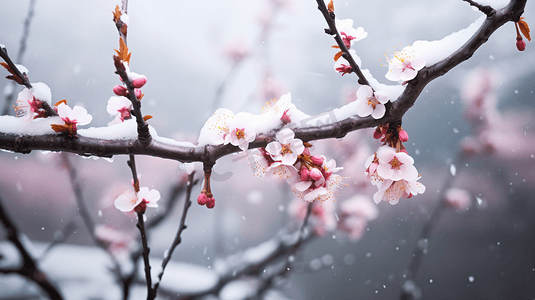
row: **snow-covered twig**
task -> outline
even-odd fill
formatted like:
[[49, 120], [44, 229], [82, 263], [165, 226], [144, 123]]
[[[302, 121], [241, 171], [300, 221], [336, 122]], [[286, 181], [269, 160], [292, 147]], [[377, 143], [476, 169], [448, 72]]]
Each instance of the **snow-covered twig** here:
[[360, 69], [360, 68], [350, 53], [343, 40], [336, 26], [335, 21], [335, 16], [334, 12], [329, 12], [325, 4], [324, 0], [315, 0], [318, 4], [318, 8], [321, 12], [325, 19], [329, 27], [329, 28], [324, 30], [327, 34], [332, 35], [341, 51], [344, 53], [343, 56], [351, 65], [352, 71], [356, 73], [359, 79], [359, 83], [363, 85], [370, 85], [370, 84]]
[[7, 231], [8, 238], [16, 247], [22, 258], [22, 264], [19, 268], [9, 269], [0, 269], [0, 273], [8, 274], [11, 273], [16, 273], [26, 277], [37, 284], [46, 292], [50, 299], [55, 300], [61, 300], [63, 297], [52, 283], [48, 281], [46, 274], [41, 271], [32, 257], [19, 238], [19, 233], [17, 228], [13, 222], [9, 217], [3, 206], [1, 197], [0, 199], [0, 220], [6, 229]]
[[[29, 4], [28, 12], [24, 24], [23, 34], [21, 38], [19, 50], [17, 57], [17, 62], [22, 65], [23, 58], [26, 48], [26, 42], [28, 38], [29, 34], [30, 25], [33, 18], [36, 0], [31, 0]], [[4, 107], [1, 115], [7, 115], [12, 107], [12, 101], [15, 94], [15, 82], [11, 82], [10, 85], [11, 85], [10, 92], [6, 95], [5, 100]]]
[[484, 6], [474, 1], [470, 0], [462, 0], [469, 3], [470, 5], [475, 7], [478, 8], [478, 9], [489, 17], [491, 17], [495, 12], [495, 11], [492, 7], [488, 5]]

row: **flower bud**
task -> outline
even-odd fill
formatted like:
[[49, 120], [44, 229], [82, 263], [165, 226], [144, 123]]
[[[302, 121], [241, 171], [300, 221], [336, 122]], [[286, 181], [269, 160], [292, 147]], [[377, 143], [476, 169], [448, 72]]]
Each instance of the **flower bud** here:
[[517, 39], [516, 46], [519, 51], [524, 51], [526, 47], [526, 43], [525, 42], [520, 35], [519, 37], [518, 35]]
[[118, 96], [126, 96], [128, 95], [128, 91], [127, 88], [124, 87], [119, 85], [115, 85], [113, 88], [113, 92]]
[[314, 169], [310, 170], [310, 177], [312, 180], [317, 181], [321, 180], [322, 177], [323, 179], [323, 176], [320, 170], [316, 168], [312, 168]]
[[373, 134], [373, 138], [376, 139], [380, 139], [383, 135], [381, 128], [378, 125], [375, 130]]
[[211, 197], [213, 198], [207, 198], [206, 204], [207, 208], [212, 209], [215, 207], [215, 198]]
[[300, 172], [300, 176], [302, 181], [308, 181], [310, 178], [310, 174], [309, 170], [305, 167], [301, 168]]
[[309, 148], [305, 147], [305, 148], [302, 154], [307, 156], [311, 156], [309, 155], [311, 154]]
[[288, 114], [289, 109], [286, 109], [283, 114], [281, 118], [281, 121], [285, 124], [291, 123], [291, 119], [289, 115]]
[[136, 98], [139, 99], [141, 96], [142, 95], [141, 90], [136, 88], [135, 90], [134, 88]]
[[320, 156], [315, 155], [310, 157], [313, 163], [317, 166], [322, 166], [324, 161], [324, 159]]
[[132, 80], [132, 85], [133, 83], [134, 88], [141, 88], [146, 84], [147, 80], [146, 76], [142, 75], [140, 75], [140, 76]]
[[398, 132], [398, 136], [401, 142], [407, 142], [409, 138], [408, 134], [405, 130], [401, 130]]
[[207, 194], [201, 193], [198, 197], [197, 201], [199, 205], [203, 206], [203, 205], [207, 204], [208, 198], [206, 195]]
[[145, 212], [147, 207], [147, 203], [145, 199], [143, 199], [134, 209], [134, 211], [143, 213]]

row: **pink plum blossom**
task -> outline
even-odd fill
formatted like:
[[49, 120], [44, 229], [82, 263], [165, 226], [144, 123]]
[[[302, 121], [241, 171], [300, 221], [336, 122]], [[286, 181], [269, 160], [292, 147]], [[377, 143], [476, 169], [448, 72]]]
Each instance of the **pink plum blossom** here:
[[62, 103], [57, 106], [57, 111], [60, 118], [63, 124], [51, 124], [53, 130], [57, 132], [62, 132], [66, 133], [70, 136], [74, 136], [77, 132], [77, 125], [85, 125], [90, 123], [92, 119], [92, 115], [88, 114], [86, 109], [80, 106], [76, 106], [72, 109], [64, 103]]
[[[311, 218], [314, 225], [313, 227], [314, 233], [319, 236], [324, 236], [327, 232], [331, 232], [336, 229], [337, 221], [335, 215], [335, 203], [331, 201], [323, 202], [312, 203]], [[295, 199], [288, 205], [288, 213], [292, 216], [300, 220], [304, 218], [306, 214], [308, 202], [305, 202], [301, 199]]]
[[335, 19], [335, 24], [337, 28], [346, 47], [349, 49], [355, 41], [359, 41], [367, 37], [367, 34], [361, 26], [356, 29], [353, 28], [353, 19], [347, 19], [342, 20], [338, 19]]
[[124, 97], [111, 97], [108, 101], [107, 107], [107, 111], [111, 116], [115, 116], [115, 120], [111, 122], [113, 124], [122, 122], [126, 119], [130, 119], [131, 117], [132, 104], [130, 100]]
[[225, 143], [227, 135], [229, 132], [229, 123], [234, 119], [235, 115], [231, 110], [224, 108], [219, 108], [206, 122], [201, 131], [198, 142], [201, 144], [208, 144], [217, 145]]
[[[300, 166], [300, 176], [294, 178], [298, 179], [292, 184], [292, 188], [300, 197], [309, 202], [313, 202], [317, 199], [323, 202], [324, 201], [329, 199], [336, 193], [338, 193], [343, 177], [334, 173], [342, 169], [342, 168], [336, 166], [336, 161], [333, 159], [327, 162], [323, 156], [323, 165], [309, 169], [305, 166]], [[307, 175], [303, 174], [305, 171]]]
[[280, 131], [276, 135], [276, 141], [272, 142], [267, 145], [265, 149], [271, 156], [274, 161], [279, 161], [285, 165], [292, 165], [296, 162], [298, 155], [302, 153], [305, 148], [302, 141], [294, 138], [295, 134], [291, 129], [286, 128]]
[[379, 92], [374, 93], [371, 87], [367, 85], [362, 85], [357, 91], [356, 110], [357, 114], [361, 117], [365, 117], [371, 115], [375, 119], [379, 119], [383, 117], [386, 111], [385, 105], [389, 100], [387, 95], [383, 93]]
[[35, 98], [32, 92], [27, 88], [19, 93], [17, 98], [15, 107], [16, 111], [16, 115], [19, 117], [23, 117], [24, 121], [28, 121], [31, 122], [35, 117], [39, 115], [40, 111], [42, 108], [42, 101]]
[[153, 189], [151, 190], [147, 187], [141, 187], [137, 193], [132, 189], [127, 190], [120, 194], [118, 198], [114, 202], [116, 208], [123, 212], [129, 212], [139, 207], [142, 212], [148, 207], [158, 207], [157, 201], [160, 199], [160, 194], [158, 190]]
[[425, 192], [425, 186], [419, 182], [416, 181], [420, 179], [420, 177], [413, 180], [403, 180], [394, 181], [389, 179], [385, 180], [382, 184], [378, 185], [379, 189], [373, 196], [374, 201], [377, 205], [381, 200], [386, 201], [393, 205], [398, 204], [400, 197], [409, 198], [413, 196], [413, 195], [422, 194]]
[[340, 214], [339, 229], [347, 233], [349, 238], [352, 242], [356, 242], [361, 238], [365, 231], [368, 221], [376, 219], [379, 213], [377, 207], [373, 204], [369, 198], [363, 195], [357, 195], [340, 204]]
[[275, 116], [275, 118], [280, 119], [284, 124], [291, 123], [291, 116], [289, 113], [291, 101], [291, 93], [287, 93], [283, 95], [278, 99], [274, 99], [266, 103], [266, 105], [262, 109], [262, 114], [271, 114]]
[[392, 81], [401, 81], [405, 82], [411, 80], [416, 77], [418, 71], [422, 69], [426, 64], [425, 60], [421, 58], [414, 56], [414, 52], [409, 46], [404, 48], [399, 52], [396, 51], [393, 58], [389, 62], [389, 70], [385, 76], [388, 79]]
[[394, 181], [403, 180], [414, 180], [418, 175], [417, 169], [413, 165], [415, 160], [407, 154], [403, 152], [396, 152], [396, 149], [388, 146], [383, 146], [378, 149], [377, 154], [377, 158], [379, 163], [377, 166], [377, 171], [378, 175], [385, 179], [390, 179]]
[[225, 137], [224, 145], [230, 143], [235, 146], [238, 146], [241, 150], [245, 151], [249, 148], [249, 143], [255, 140], [256, 137], [255, 130], [247, 124], [250, 124], [249, 120], [241, 119], [237, 119], [228, 126], [228, 133]]
[[446, 191], [444, 198], [447, 204], [452, 207], [458, 210], [465, 210], [470, 206], [471, 202], [471, 198], [469, 192], [463, 189], [457, 188], [451, 188]]
[[[349, 62], [350, 61], [346, 60], [343, 56], [336, 60], [334, 66], [334, 70], [339, 73], [342, 73], [342, 77], [344, 75], [352, 72], [352, 68]], [[350, 49], [349, 52], [351, 56], [354, 60], [356, 64], [360, 66], [362, 63], [360, 58], [356, 53], [354, 50]]]

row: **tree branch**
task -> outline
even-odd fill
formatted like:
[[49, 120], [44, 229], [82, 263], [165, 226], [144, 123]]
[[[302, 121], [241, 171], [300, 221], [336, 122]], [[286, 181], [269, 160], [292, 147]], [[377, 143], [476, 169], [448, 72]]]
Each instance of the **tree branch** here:
[[[188, 177], [187, 191], [184, 203], [184, 206], [181, 217], [178, 230], [176, 234], [172, 244], [168, 251], [167, 255], [164, 258], [161, 265], [161, 270], [158, 276], [158, 282], [154, 285], [153, 290], [154, 291], [153, 296], [156, 297], [158, 289], [166, 267], [171, 258], [173, 253], [175, 249], [181, 242], [181, 235], [182, 231], [186, 229], [185, 221], [188, 210], [192, 203], [190, 200], [192, 189], [195, 184], [198, 183], [198, 180], [194, 180], [195, 171], [193, 171]], [[150, 298], [151, 300], [155, 298]]]
[[0, 199], [0, 220], [6, 229], [8, 234], [8, 238], [17, 248], [22, 258], [23, 262], [22, 266], [18, 269], [0, 270], [3, 273], [17, 273], [33, 281], [41, 287], [48, 295], [51, 300], [59, 300], [64, 299], [54, 285], [48, 281], [47, 275], [40, 270], [34, 260], [21, 241], [19, 237], [19, 233], [17, 228], [4, 209], [1, 197]]
[[342, 39], [336, 27], [335, 20], [335, 16], [334, 12], [329, 13], [324, 1], [325, 0], [316, 0], [318, 4], [318, 8], [321, 12], [325, 19], [329, 27], [329, 28], [324, 30], [327, 34], [332, 35], [341, 51], [345, 52], [344, 53], [344, 57], [350, 64], [352, 68], [353, 72], [355, 72], [359, 79], [359, 83], [363, 85], [370, 85], [368, 81], [351, 55], [345, 44]]

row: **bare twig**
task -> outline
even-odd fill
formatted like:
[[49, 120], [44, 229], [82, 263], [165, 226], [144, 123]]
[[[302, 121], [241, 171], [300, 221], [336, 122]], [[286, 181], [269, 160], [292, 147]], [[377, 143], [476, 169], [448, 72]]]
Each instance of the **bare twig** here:
[[39, 269], [36, 263], [19, 238], [19, 233], [17, 228], [13, 222], [9, 217], [3, 206], [1, 197], [0, 200], [0, 220], [6, 229], [8, 235], [8, 239], [15, 245], [21, 256], [23, 261], [22, 266], [15, 269], [0, 269], [0, 273], [16, 273], [26, 277], [40, 286], [50, 299], [57, 300], [63, 299], [63, 297], [52, 283], [48, 281], [47, 275]]
[[96, 236], [95, 231], [95, 224], [87, 207], [83, 197], [82, 189], [79, 182], [77, 170], [72, 165], [70, 161], [67, 153], [61, 153], [62, 160], [63, 164], [67, 169], [69, 174], [70, 183], [74, 193], [76, 201], [78, 205], [80, 215], [85, 225], [94, 244], [106, 252], [110, 258], [113, 264], [113, 273], [117, 280], [121, 280], [122, 282], [121, 268], [119, 263], [113, 255], [109, 251], [105, 244]]
[[146, 281], [147, 289], [147, 299], [154, 299], [156, 295], [154, 290], [152, 288], [151, 268], [150, 264], [149, 259], [150, 248], [148, 246], [145, 229], [144, 222], [144, 212], [137, 212], [138, 223], [136, 225], [140, 232], [143, 250], [143, 256], [145, 272]]
[[[184, 206], [178, 229], [172, 244], [162, 262], [161, 266], [161, 270], [158, 276], [158, 282], [154, 285], [153, 290], [154, 291], [153, 295], [155, 298], [163, 275], [166, 267], [171, 258], [173, 253], [175, 249], [181, 242], [181, 235], [182, 231], [186, 229], [185, 221], [188, 210], [192, 202], [190, 201], [191, 193], [193, 186], [199, 181], [194, 179], [195, 171], [193, 171], [188, 177], [187, 191], [184, 203]], [[149, 298], [152, 300], [153, 298]]]

